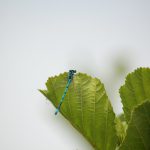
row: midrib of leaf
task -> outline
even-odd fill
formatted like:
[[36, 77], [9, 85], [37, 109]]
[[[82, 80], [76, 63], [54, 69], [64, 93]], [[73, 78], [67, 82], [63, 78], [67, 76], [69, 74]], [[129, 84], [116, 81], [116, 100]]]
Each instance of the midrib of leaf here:
[[81, 114], [82, 126], [84, 132], [84, 125], [83, 112], [83, 101], [82, 92], [81, 83], [79, 83], [80, 89], [80, 98], [81, 110]]

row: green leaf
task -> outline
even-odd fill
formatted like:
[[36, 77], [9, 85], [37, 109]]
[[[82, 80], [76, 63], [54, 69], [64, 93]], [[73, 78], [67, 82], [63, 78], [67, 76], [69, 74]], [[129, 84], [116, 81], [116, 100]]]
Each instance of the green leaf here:
[[[117, 141], [114, 119], [115, 121], [115, 115], [113, 111], [112, 107], [108, 98], [105, 91], [104, 86], [97, 78], [93, 78], [85, 74], [81, 73], [77, 73], [74, 77], [63, 103], [60, 111], [65, 118], [69, 120], [72, 125], [91, 143], [96, 150], [115, 150]], [[46, 81], [47, 90], [40, 90], [40, 92], [44, 95], [52, 102], [55, 107], [57, 107], [63, 94], [67, 81], [67, 73], [63, 73], [65, 74], [60, 74], [59, 76], [51, 77]]]
[[131, 115], [131, 121], [130, 119], [127, 131], [127, 135], [122, 145], [119, 150], [150, 150], [150, 101], [147, 101], [142, 104], [136, 107], [135, 108]]
[[139, 104], [143, 103], [146, 99], [150, 98], [150, 69], [148, 68], [140, 68], [134, 71], [134, 72], [129, 74], [126, 78], [125, 85], [123, 85], [120, 89], [120, 95], [122, 99], [123, 108], [127, 122], [131, 119], [130, 118], [131, 113], [135, 106], [137, 106]]

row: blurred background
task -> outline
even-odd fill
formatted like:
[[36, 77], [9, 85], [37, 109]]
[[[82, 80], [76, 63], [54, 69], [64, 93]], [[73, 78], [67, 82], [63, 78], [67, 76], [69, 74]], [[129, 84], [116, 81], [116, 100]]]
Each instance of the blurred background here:
[[124, 82], [125, 77], [128, 73], [141, 66], [146, 67], [150, 66], [150, 0], [104, 0], [106, 1], [98, 0], [92, 1], [78, 0], [74, 1], [68, 0], [48, 0], [50, 1], [28, 0], [24, 1], [20, 0], [0, 0], [0, 149], [3, 150], [64, 150], [93, 150], [86, 140], [59, 114], [56, 118], [54, 115], [55, 108], [36, 90], [40, 88], [45, 88], [45, 83], [48, 77], [71, 69], [75, 69], [79, 72], [84, 72], [100, 79], [104, 83], [115, 112], [118, 114], [122, 112], [122, 108], [118, 91], [120, 87]]

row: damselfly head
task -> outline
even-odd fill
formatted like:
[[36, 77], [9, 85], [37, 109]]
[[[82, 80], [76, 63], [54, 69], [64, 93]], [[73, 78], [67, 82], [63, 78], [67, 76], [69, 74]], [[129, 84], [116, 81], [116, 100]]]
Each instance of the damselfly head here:
[[76, 70], [69, 70], [69, 72], [74, 74], [75, 72], [76, 74]]
[[68, 79], [72, 79], [74, 75], [75, 72], [76, 74], [76, 70], [69, 70], [68, 77]]

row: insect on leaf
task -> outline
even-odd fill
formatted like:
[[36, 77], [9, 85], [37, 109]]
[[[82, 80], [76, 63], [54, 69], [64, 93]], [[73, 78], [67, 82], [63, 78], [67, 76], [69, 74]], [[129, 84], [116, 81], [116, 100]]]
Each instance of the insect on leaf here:
[[[74, 77], [70, 85], [67, 93], [64, 99], [64, 101], [61, 107], [60, 111], [63, 116], [86, 138], [92, 145], [95, 149], [96, 150], [115, 150], [117, 141], [114, 119], [115, 121], [115, 115], [103, 85], [97, 78], [92, 78], [92, 77], [82, 73], [77, 73]], [[52, 77], [51, 77], [47, 80], [46, 85], [47, 89], [45, 90], [40, 90], [41, 93], [45, 96], [52, 102], [55, 107], [57, 107], [63, 94], [67, 81], [67, 73], [63, 73], [58, 76]]]

